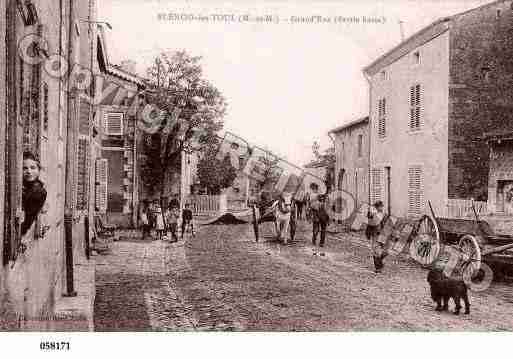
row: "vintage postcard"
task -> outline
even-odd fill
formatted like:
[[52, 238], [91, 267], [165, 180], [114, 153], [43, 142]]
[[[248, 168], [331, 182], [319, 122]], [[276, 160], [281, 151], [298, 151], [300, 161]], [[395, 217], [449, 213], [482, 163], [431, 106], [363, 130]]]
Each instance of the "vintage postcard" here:
[[[7, 332], [123, 332], [252, 332], [423, 332], [492, 332], [513, 330], [513, 114], [513, 0], [274, 1], [68, 0], [1, 0], [0, 9], [0, 89], [0, 330]], [[58, 336], [38, 338], [38, 352], [72, 351], [74, 341]]]

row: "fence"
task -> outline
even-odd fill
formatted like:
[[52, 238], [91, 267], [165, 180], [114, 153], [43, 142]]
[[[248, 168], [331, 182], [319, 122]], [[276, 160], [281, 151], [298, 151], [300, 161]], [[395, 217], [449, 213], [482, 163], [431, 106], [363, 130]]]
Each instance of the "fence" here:
[[191, 195], [186, 197], [186, 203], [189, 203], [191, 209], [195, 215], [218, 215], [226, 212], [227, 208], [227, 204], [226, 195]]
[[248, 208], [246, 199], [230, 199], [228, 200], [227, 201], [227, 205], [228, 209], [234, 211], [238, 211], [247, 210]]
[[[456, 199], [448, 199], [447, 206], [447, 218], [474, 218], [475, 216], [472, 206], [472, 200]], [[488, 214], [487, 206], [487, 202], [479, 201], [473, 201], [474, 205], [476, 211], [479, 216], [484, 216]]]

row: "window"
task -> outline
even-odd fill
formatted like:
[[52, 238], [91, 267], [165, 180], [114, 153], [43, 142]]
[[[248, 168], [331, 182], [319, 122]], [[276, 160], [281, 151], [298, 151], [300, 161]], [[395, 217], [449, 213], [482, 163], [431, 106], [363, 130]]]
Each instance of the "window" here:
[[388, 79], [388, 75], [386, 71], [384, 70], [382, 71], [381, 72], [381, 80], [383, 80], [384, 81]]
[[381, 200], [382, 185], [381, 184], [382, 172], [380, 168], [373, 168], [371, 172], [371, 185], [372, 183], [371, 192], [371, 198], [372, 204], [379, 200]]
[[481, 72], [482, 78], [485, 82], [489, 82], [490, 78], [490, 76], [491, 68], [488, 66], [484, 66], [481, 68]]
[[107, 208], [107, 204], [108, 166], [108, 160], [103, 158], [96, 160], [95, 167], [95, 206], [100, 213], [106, 213]]
[[357, 148], [358, 153], [358, 157], [362, 157], [363, 155], [363, 135], [359, 134], [361, 135], [358, 135]]
[[410, 166], [408, 169], [408, 216], [413, 217], [421, 215], [422, 191], [422, 170], [420, 166]]
[[420, 83], [410, 87], [410, 120], [409, 125], [411, 130], [416, 130], [420, 129], [421, 111], [421, 87]]
[[413, 53], [414, 63], [417, 65], [421, 63], [421, 58], [420, 53], [421, 52], [417, 51]]
[[383, 138], [386, 136], [386, 100], [387, 99], [383, 98], [378, 100], [378, 137]]
[[89, 148], [89, 144], [87, 139], [81, 138], [78, 141], [77, 166], [77, 188], [76, 186], [77, 194], [76, 198], [77, 200], [76, 208], [79, 210], [86, 210], [88, 201], [88, 170]]
[[344, 181], [345, 169], [340, 169], [339, 171], [337, 183], [338, 190], [342, 190], [344, 187]]
[[43, 115], [43, 129], [46, 133], [48, 130], [48, 119], [49, 99], [49, 93], [48, 84], [44, 82], [43, 87], [43, 103], [42, 107]]
[[75, 195], [76, 203], [76, 210], [86, 210], [88, 207], [89, 192], [90, 142], [89, 132], [90, 122], [90, 106], [87, 100], [79, 96], [78, 101], [78, 138], [76, 164], [76, 197]]
[[110, 113], [106, 113], [104, 118], [105, 134], [110, 135], [115, 135], [119, 136], [123, 135], [123, 113], [121, 112], [108, 112]]

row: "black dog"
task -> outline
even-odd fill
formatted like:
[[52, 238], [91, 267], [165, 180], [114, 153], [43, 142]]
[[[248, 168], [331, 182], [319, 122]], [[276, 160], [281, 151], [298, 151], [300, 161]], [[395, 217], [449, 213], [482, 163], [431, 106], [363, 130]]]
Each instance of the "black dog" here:
[[470, 314], [470, 305], [467, 292], [467, 287], [463, 280], [448, 278], [441, 269], [431, 269], [428, 274], [427, 279], [430, 286], [431, 294], [431, 298], [438, 304], [435, 310], [439, 311], [444, 310], [448, 310], [448, 303], [450, 298], [452, 298], [455, 304], [455, 310], [454, 314], [458, 315], [461, 308], [460, 299], [463, 299], [465, 306], [465, 314]]

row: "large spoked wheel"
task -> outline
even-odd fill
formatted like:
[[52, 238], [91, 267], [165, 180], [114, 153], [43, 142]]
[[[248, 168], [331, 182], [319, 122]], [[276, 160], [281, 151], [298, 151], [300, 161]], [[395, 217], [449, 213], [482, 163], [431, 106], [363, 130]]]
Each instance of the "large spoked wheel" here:
[[419, 221], [415, 235], [410, 244], [410, 255], [419, 263], [425, 266], [432, 264], [438, 257], [441, 249], [439, 228], [435, 220], [431, 217], [425, 214]]
[[459, 244], [459, 248], [461, 252], [462, 268], [462, 274], [468, 278], [472, 278], [479, 274], [481, 267], [481, 259], [482, 257], [481, 250], [478, 238], [470, 234], [466, 234], [460, 238]]

